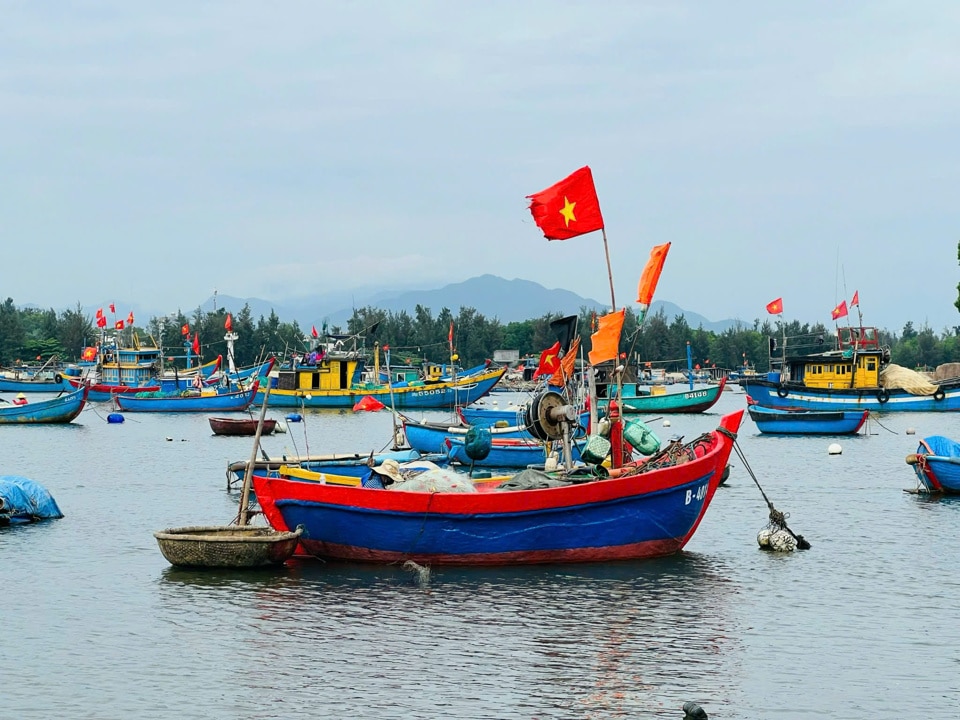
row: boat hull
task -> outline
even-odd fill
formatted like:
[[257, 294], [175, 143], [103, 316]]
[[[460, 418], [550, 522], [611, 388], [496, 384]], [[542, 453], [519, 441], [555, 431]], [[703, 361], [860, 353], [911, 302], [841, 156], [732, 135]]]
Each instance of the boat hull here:
[[[476, 467], [515, 468], [525, 468], [531, 465], [542, 465], [546, 459], [545, 446], [540, 441], [505, 438], [492, 441], [489, 453], [484, 459], [472, 460], [465, 451], [465, 440], [463, 436], [447, 438], [450, 459], [464, 465], [472, 465]], [[583, 442], [575, 442], [571, 445], [572, 459], [575, 463], [580, 460]], [[560, 448], [557, 443], [554, 448]]]
[[791, 411], [762, 408], [751, 406], [747, 411], [761, 433], [772, 434], [818, 434], [825, 435], [856, 434], [867, 420], [870, 410], [837, 411]]
[[[293, 390], [282, 390], [272, 386], [267, 405], [273, 407], [308, 408], [352, 408], [361, 398], [372, 396], [388, 407], [400, 409], [443, 409], [471, 403], [486, 395], [502, 377], [505, 369], [500, 368], [479, 373], [458, 380], [410, 385], [394, 386], [392, 392], [388, 385], [366, 389], [360, 387], [342, 390], [303, 389]], [[262, 404], [264, 395], [261, 391], [255, 398], [254, 404]]]
[[[303, 525], [302, 546], [307, 552], [322, 558], [380, 563], [410, 560], [423, 564], [480, 565], [591, 562], [645, 558], [677, 553], [689, 541], [714, 496], [734, 440], [721, 432], [710, 433], [708, 450], [692, 461], [635, 475], [546, 489], [468, 493], [438, 493], [395, 491], [331, 485], [254, 475], [254, 489], [268, 522], [278, 531]], [[735, 434], [742, 416], [742, 410], [724, 418], [723, 425]]]
[[0, 424], [48, 424], [69, 423], [79, 415], [87, 401], [88, 389], [84, 386], [70, 393], [52, 399], [29, 402], [23, 405], [4, 404], [0, 405]]
[[118, 409], [127, 412], [219, 412], [242, 411], [249, 407], [258, 388], [258, 384], [256, 380], [253, 386], [245, 391], [208, 395], [160, 397], [150, 396], [139, 397], [135, 395], [123, 394], [114, 396], [114, 401]]
[[767, 380], [746, 379], [740, 382], [749, 395], [759, 404], [766, 407], [818, 410], [866, 410], [885, 413], [901, 411], [920, 412], [960, 411], [960, 381], [940, 384], [937, 395], [914, 395], [902, 389], [863, 388], [853, 389], [823, 388], [810, 388], [788, 383], [782, 384]]
[[907, 462], [912, 465], [919, 481], [926, 491], [932, 493], [960, 494], [960, 444], [944, 436], [930, 436], [920, 441], [916, 456], [908, 456]]
[[[233, 418], [211, 417], [208, 419], [212, 432], [216, 435], [227, 436], [251, 436], [255, 435], [259, 423], [258, 419], [246, 418]], [[262, 434], [268, 435], [274, 432], [276, 428], [277, 420], [273, 419], [264, 419], [263, 423]]]
[[[715, 405], [722, 393], [725, 386], [725, 377], [717, 385], [678, 392], [673, 392], [660, 395], [634, 396], [621, 396], [621, 413], [661, 414], [684, 413], [700, 413], [705, 412]], [[601, 406], [606, 407], [609, 403], [603, 402]]]

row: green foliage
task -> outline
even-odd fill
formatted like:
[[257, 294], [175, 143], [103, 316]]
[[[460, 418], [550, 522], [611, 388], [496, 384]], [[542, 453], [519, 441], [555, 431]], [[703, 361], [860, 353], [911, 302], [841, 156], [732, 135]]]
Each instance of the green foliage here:
[[[371, 352], [376, 345], [392, 347], [392, 363], [415, 365], [425, 362], [448, 362], [451, 354], [450, 327], [453, 323], [453, 349], [463, 367], [481, 364], [499, 349], [518, 350], [521, 356], [536, 356], [557, 341], [549, 323], [564, 316], [559, 312], [504, 325], [497, 318], [489, 319], [472, 307], [460, 307], [456, 314], [443, 307], [435, 317], [429, 307], [417, 306], [412, 314], [367, 307], [356, 310], [343, 331], [338, 327], [317, 329], [322, 343], [328, 334], [351, 336], [344, 343]], [[687, 342], [694, 362], [704, 368], [735, 369], [746, 363], [762, 371], [769, 366], [771, 336], [781, 345], [785, 335], [790, 351], [814, 352], [832, 346], [834, 332], [821, 324], [785, 323], [782, 329], [768, 320], [754, 322], [752, 326], [738, 325], [719, 333], [691, 327], [683, 316], [668, 320], [663, 310], [643, 318], [627, 307], [619, 351], [628, 355], [630, 367], [648, 363], [668, 371], [685, 369]], [[198, 308], [188, 316], [181, 313], [151, 320], [135, 330], [144, 342], [149, 337], [162, 346], [167, 363], [184, 367], [186, 352], [199, 333], [203, 362], [226, 355], [225, 322], [229, 311], [236, 339], [234, 363], [239, 367], [254, 364], [273, 354], [282, 358], [309, 349], [312, 339], [310, 331], [280, 319], [275, 312], [255, 320], [247, 305], [235, 311], [223, 308], [207, 313]], [[92, 318], [84, 315], [79, 305], [58, 315], [54, 310], [17, 309], [10, 297], [0, 305], [0, 364], [9, 365], [18, 359], [26, 361], [58, 355], [67, 362], [78, 359], [83, 347], [95, 344], [99, 333]], [[934, 367], [940, 363], [960, 361], [960, 342], [956, 328], [946, 329], [939, 335], [927, 326], [918, 330], [908, 321], [900, 337], [881, 330], [881, 342], [891, 347], [892, 361], [908, 367]], [[582, 306], [578, 315], [578, 330], [585, 352], [589, 352], [597, 314]], [[189, 335], [182, 334], [183, 325], [188, 325]]]

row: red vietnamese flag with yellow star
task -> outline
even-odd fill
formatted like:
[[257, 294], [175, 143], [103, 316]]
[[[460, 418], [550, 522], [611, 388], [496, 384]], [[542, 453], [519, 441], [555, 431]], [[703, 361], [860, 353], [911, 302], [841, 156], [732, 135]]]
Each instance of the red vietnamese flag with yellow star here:
[[554, 345], [548, 348], [541, 353], [539, 365], [532, 378], [535, 379], [541, 375], [551, 375], [559, 369], [560, 365], [559, 353], [561, 349], [561, 345], [558, 340]]
[[585, 166], [559, 182], [540, 192], [527, 196], [532, 201], [529, 208], [534, 220], [548, 240], [563, 240], [605, 228], [590, 168]]

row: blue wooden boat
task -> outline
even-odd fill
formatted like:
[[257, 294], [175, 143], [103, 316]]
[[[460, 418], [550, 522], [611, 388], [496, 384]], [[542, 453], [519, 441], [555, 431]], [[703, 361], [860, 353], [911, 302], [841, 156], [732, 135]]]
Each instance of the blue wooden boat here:
[[[388, 384], [366, 381], [365, 360], [361, 351], [331, 349], [315, 364], [280, 369], [272, 374], [268, 405], [272, 407], [313, 408], [351, 408], [366, 395], [372, 397], [389, 407], [400, 409], [421, 409], [450, 408], [471, 403], [486, 395], [503, 376], [506, 368], [491, 368], [486, 364], [458, 373], [455, 379], [444, 377]], [[255, 404], [263, 403], [264, 392], [255, 397]]]
[[683, 456], [686, 462], [674, 463], [666, 455], [660, 463], [636, 465], [616, 477], [587, 480], [544, 489], [498, 490], [499, 482], [474, 484], [477, 492], [421, 492], [354, 487], [254, 474], [253, 481], [256, 497], [271, 527], [283, 531], [303, 525], [301, 544], [305, 551], [320, 558], [380, 563], [400, 563], [409, 560], [424, 564], [469, 565], [594, 562], [646, 558], [672, 554], [681, 550], [692, 537], [711, 502], [722, 477], [743, 414], [741, 410], [721, 418], [721, 427], [694, 439]]
[[45, 370], [34, 372], [26, 372], [16, 369], [0, 372], [0, 392], [23, 393], [41, 392], [54, 393], [63, 391], [63, 377], [58, 371], [50, 370]]
[[[465, 436], [449, 436], [445, 440], [450, 458], [455, 462], [478, 467], [509, 468], [525, 468], [531, 465], [544, 465], [547, 454], [546, 446], [542, 441], [519, 438], [499, 438], [491, 439], [491, 448], [488, 455], [481, 460], [472, 460], [467, 454], [465, 448]], [[585, 441], [581, 440], [572, 442], [572, 461], [580, 461]], [[560, 445], [556, 443], [553, 449], [559, 449]]]
[[168, 394], [153, 393], [121, 394], [114, 396], [114, 402], [120, 411], [130, 412], [226, 412], [246, 410], [250, 405], [259, 387], [259, 381], [255, 380], [252, 386], [245, 390], [220, 392], [207, 390], [203, 391]]
[[829, 435], [852, 434], [859, 432], [869, 416], [869, 411], [865, 410], [836, 411], [796, 410], [762, 407], [751, 403], [748, 407], [748, 413], [761, 433], [776, 434], [814, 434]]
[[917, 412], [960, 411], [960, 378], [931, 382], [912, 383], [911, 390], [893, 385], [894, 372], [904, 370], [890, 364], [890, 350], [879, 345], [879, 332], [875, 327], [838, 327], [835, 349], [821, 352], [803, 352], [786, 357], [780, 371], [741, 379], [740, 383], [748, 394], [764, 407], [797, 408], [812, 410], [868, 410], [877, 412], [910, 411]]
[[906, 456], [906, 463], [912, 466], [923, 490], [930, 493], [960, 494], [960, 443], [943, 436], [929, 436], [920, 441], [917, 452]]
[[87, 386], [83, 386], [73, 391], [53, 398], [18, 405], [4, 401], [0, 402], [0, 424], [38, 424], [69, 423], [81, 412], [87, 400], [89, 390]]
[[[472, 426], [463, 423], [451, 425], [424, 420], [416, 420], [399, 413], [401, 419], [405, 436], [408, 444], [422, 453], [439, 453], [446, 452], [448, 448], [445, 442], [447, 438], [464, 438]], [[520, 418], [520, 424], [506, 425], [507, 420], [499, 420], [492, 424], [484, 422], [485, 417], [475, 425], [479, 427], [486, 427], [490, 432], [492, 439], [521, 439], [533, 442], [538, 440], [530, 431], [530, 425], [527, 418]], [[586, 427], [589, 423], [589, 412], [581, 414], [574, 436], [576, 438], [586, 437]], [[514, 416], [513, 423], [518, 420]]]

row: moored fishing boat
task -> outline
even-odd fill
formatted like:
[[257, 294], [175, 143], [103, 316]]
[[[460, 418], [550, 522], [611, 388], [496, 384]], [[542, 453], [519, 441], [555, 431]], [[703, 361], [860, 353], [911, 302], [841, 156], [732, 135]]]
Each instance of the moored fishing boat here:
[[[482, 467], [507, 468], [523, 468], [533, 465], [543, 465], [552, 449], [542, 441], [534, 439], [493, 437], [490, 442], [490, 449], [486, 457], [475, 459], [470, 457], [467, 451], [467, 441], [465, 436], [448, 436], [444, 442], [449, 449], [448, 453], [452, 460], [461, 464]], [[579, 462], [585, 441], [575, 441], [571, 443], [572, 461]]]
[[319, 558], [382, 563], [413, 561], [424, 564], [489, 565], [625, 560], [668, 555], [681, 550], [692, 537], [713, 498], [729, 456], [744, 411], [722, 417], [720, 427], [686, 444], [683, 452], [619, 470], [617, 477], [587, 479], [536, 490], [498, 490], [496, 486], [475, 485], [476, 492], [419, 492], [341, 486], [254, 474], [254, 490], [267, 520], [278, 531], [302, 525], [301, 546]]
[[250, 405], [259, 387], [259, 380], [255, 380], [247, 390], [219, 392], [215, 390], [188, 391], [172, 394], [159, 394], [150, 392], [134, 394], [122, 394], [114, 396], [114, 401], [118, 409], [128, 412], [225, 412], [246, 410]]
[[781, 370], [756, 377], [746, 377], [740, 381], [746, 392], [762, 406], [819, 410], [867, 410], [879, 412], [907, 411], [927, 412], [960, 410], [960, 377], [933, 381], [921, 374], [891, 363], [889, 349], [881, 346], [879, 331], [873, 327], [838, 327], [835, 350], [802, 352], [785, 358]]
[[[505, 368], [493, 368], [486, 363], [459, 373], [454, 377], [445, 376], [414, 381], [396, 382], [391, 384], [365, 381], [365, 360], [361, 351], [330, 348], [314, 365], [296, 365], [273, 372], [268, 403], [272, 407], [317, 408], [351, 408], [361, 399], [368, 396], [396, 409], [425, 408], [450, 408], [471, 403], [490, 392], [505, 372]], [[254, 402], [261, 403], [264, 393], [260, 392]]]
[[[655, 385], [646, 393], [642, 392], [635, 383], [624, 384], [620, 402], [621, 412], [626, 413], [662, 414], [667, 413], [700, 413], [705, 412], [715, 405], [722, 393], [726, 383], [726, 378], [722, 378], [717, 384], [679, 391], [668, 391], [664, 385]], [[605, 400], [600, 400], [601, 407], [606, 408], [609, 403]]]
[[924, 491], [931, 493], [960, 494], [960, 443], [944, 436], [930, 436], [920, 440], [917, 451], [906, 456], [906, 463], [912, 466], [921, 487]]
[[[207, 420], [214, 435], [229, 436], [254, 436], [259, 422], [256, 418], [243, 418], [211, 417]], [[277, 425], [277, 420], [265, 418], [263, 422], [262, 433], [268, 435], [273, 433]]]
[[19, 404], [9, 403], [5, 401], [0, 402], [0, 424], [45, 424], [68, 423], [78, 416], [86, 403], [89, 390], [88, 386], [83, 386], [73, 391], [53, 398]]
[[854, 410], [844, 411], [790, 410], [778, 408], [766, 408], [752, 403], [748, 408], [748, 413], [762, 434], [788, 434], [825, 435], [856, 434], [863, 426], [869, 416], [869, 410]]

